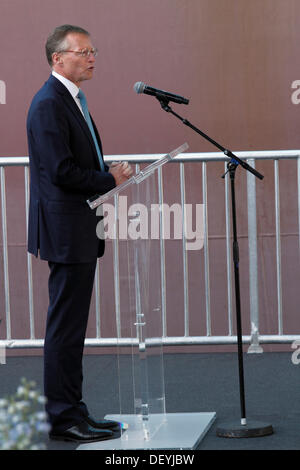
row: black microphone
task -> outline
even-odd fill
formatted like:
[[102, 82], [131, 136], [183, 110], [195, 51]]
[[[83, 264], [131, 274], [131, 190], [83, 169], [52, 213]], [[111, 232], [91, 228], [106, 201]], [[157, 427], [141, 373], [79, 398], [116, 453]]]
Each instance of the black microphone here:
[[181, 96], [167, 92], [168, 91], [161, 90], [151, 87], [147, 85], [142, 82], [136, 82], [134, 86], [134, 90], [135, 90], [137, 94], [143, 93], [154, 96], [159, 99], [160, 99], [186, 105], [189, 103], [189, 100]]

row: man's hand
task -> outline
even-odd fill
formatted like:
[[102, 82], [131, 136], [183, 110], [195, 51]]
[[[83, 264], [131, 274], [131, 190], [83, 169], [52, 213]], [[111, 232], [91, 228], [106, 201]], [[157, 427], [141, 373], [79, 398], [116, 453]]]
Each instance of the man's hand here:
[[109, 171], [113, 176], [117, 185], [120, 185], [132, 176], [133, 172], [130, 165], [126, 162], [113, 162], [110, 166]]

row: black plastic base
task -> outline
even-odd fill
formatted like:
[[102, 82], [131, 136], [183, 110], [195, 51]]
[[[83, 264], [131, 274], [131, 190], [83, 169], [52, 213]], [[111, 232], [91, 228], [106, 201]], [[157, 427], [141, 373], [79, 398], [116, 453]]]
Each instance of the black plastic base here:
[[272, 425], [256, 421], [249, 420], [249, 422], [247, 418], [247, 422], [244, 426], [240, 423], [234, 422], [236, 423], [230, 423], [222, 425], [217, 428], [216, 433], [218, 437], [235, 438], [239, 438], [260, 437], [269, 435], [273, 434], [273, 429]]

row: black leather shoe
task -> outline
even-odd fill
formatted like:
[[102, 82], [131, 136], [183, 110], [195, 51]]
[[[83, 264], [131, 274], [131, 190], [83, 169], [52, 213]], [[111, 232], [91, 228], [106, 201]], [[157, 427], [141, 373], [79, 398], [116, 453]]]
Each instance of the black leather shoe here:
[[96, 429], [89, 426], [89, 424], [85, 421], [75, 425], [64, 431], [59, 433], [51, 432], [49, 434], [50, 439], [77, 442], [92, 442], [110, 439], [114, 437], [114, 433], [109, 429], [103, 430]]
[[84, 417], [84, 418], [87, 423], [94, 428], [99, 429], [104, 429], [102, 430], [109, 429], [115, 431], [119, 431], [121, 430], [121, 426], [119, 422], [110, 420], [104, 419], [97, 420], [92, 417], [88, 415]]

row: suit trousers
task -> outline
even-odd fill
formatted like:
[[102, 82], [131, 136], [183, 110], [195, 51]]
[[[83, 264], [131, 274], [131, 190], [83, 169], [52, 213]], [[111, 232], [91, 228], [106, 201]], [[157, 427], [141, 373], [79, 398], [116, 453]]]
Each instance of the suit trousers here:
[[53, 262], [49, 262], [50, 273], [49, 278], [49, 305], [47, 317], [44, 351], [44, 392], [47, 400], [46, 407], [52, 431], [61, 432], [82, 421], [84, 415], [88, 414], [88, 410], [82, 399], [82, 383], [83, 379], [82, 366], [82, 358], [90, 305], [93, 288], [96, 264], [96, 260], [90, 263], [66, 264]]

